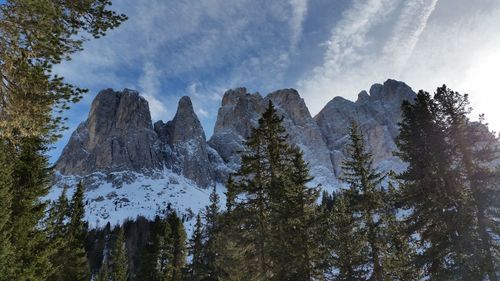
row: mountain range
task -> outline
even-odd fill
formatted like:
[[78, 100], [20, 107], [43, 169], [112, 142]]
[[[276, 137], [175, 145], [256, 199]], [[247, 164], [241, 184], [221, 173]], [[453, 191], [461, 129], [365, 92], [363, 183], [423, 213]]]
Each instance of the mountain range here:
[[55, 185], [48, 197], [53, 200], [60, 194], [62, 186], [67, 185], [71, 191], [77, 181], [83, 181], [86, 188], [87, 219], [91, 225], [97, 226], [106, 222], [119, 223], [126, 218], [141, 215], [151, 217], [167, 208], [174, 208], [186, 216], [191, 216], [207, 204], [211, 185], [216, 187], [223, 197], [224, 184], [230, 174], [238, 169], [245, 142], [270, 100], [284, 118], [284, 125], [289, 135], [289, 142], [301, 149], [314, 177], [312, 183], [330, 191], [338, 187], [348, 130], [352, 122], [358, 123], [365, 137], [367, 146], [373, 155], [375, 166], [382, 171], [401, 171], [405, 164], [393, 156], [403, 100], [413, 101], [416, 93], [403, 82], [389, 79], [382, 84], [373, 84], [369, 90], [360, 92], [355, 103], [339, 96], [334, 98], [314, 117], [310, 113], [303, 99], [295, 89], [281, 89], [264, 96], [258, 93], [250, 93], [244, 88], [230, 89], [224, 93], [212, 136], [208, 140], [189, 97], [185, 96], [179, 100], [176, 114], [172, 120], [152, 122], [148, 102], [138, 92], [127, 89], [116, 91], [109, 89], [99, 92], [92, 103], [88, 118], [78, 126], [71, 136], [55, 165], [56, 173]]

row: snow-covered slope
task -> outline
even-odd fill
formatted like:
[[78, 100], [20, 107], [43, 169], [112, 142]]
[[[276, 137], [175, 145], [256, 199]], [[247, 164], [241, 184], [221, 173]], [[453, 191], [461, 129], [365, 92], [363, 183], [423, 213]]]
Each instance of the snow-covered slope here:
[[[186, 221], [186, 226], [189, 230], [194, 222], [192, 218], [200, 211], [209, 204], [209, 196], [211, 189], [200, 188], [192, 181], [169, 170], [156, 170], [152, 175], [146, 175], [134, 172], [113, 173], [114, 179], [125, 178], [133, 179], [133, 181], [123, 181], [118, 185], [106, 180], [110, 175], [101, 173], [95, 173], [86, 177], [86, 181], [94, 181], [96, 187], [88, 189], [85, 193], [85, 199], [86, 211], [85, 218], [91, 228], [103, 226], [109, 222], [113, 225], [120, 224], [127, 219], [134, 219], [138, 216], [143, 216], [147, 218], [153, 218], [157, 215], [162, 215], [167, 210], [176, 210]], [[46, 199], [53, 201], [60, 196], [64, 185], [68, 186], [67, 196], [71, 197], [78, 182], [84, 178], [77, 176], [66, 176], [58, 175], [57, 185], [53, 187]], [[225, 187], [221, 184], [217, 184], [216, 189], [223, 203], [225, 201]]]

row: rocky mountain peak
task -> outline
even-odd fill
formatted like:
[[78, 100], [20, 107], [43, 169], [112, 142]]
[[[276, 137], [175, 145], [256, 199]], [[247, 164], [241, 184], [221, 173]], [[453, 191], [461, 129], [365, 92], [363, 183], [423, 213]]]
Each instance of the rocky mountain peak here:
[[177, 111], [172, 121], [167, 123], [168, 133], [170, 137], [168, 141], [169, 145], [175, 145], [180, 143], [189, 141], [193, 139], [204, 142], [206, 140], [204, 131], [202, 126], [194, 110], [191, 100], [188, 96], [183, 96], [179, 101]]
[[98, 93], [91, 106], [90, 112], [86, 121], [81, 123], [70, 139], [61, 156], [56, 163], [56, 169], [63, 174], [71, 174], [84, 175], [99, 171], [120, 171], [124, 170], [139, 171], [159, 167], [159, 161], [157, 153], [153, 149], [157, 137], [152, 127], [151, 118], [147, 101], [136, 92], [131, 90], [115, 91], [111, 89], [107, 89]]
[[246, 95], [250, 95], [245, 87], [239, 87], [237, 88], [228, 90], [224, 93], [221, 105], [224, 106], [230, 104], [234, 104], [241, 98]]
[[284, 125], [289, 135], [289, 142], [300, 147], [304, 152], [306, 161], [310, 162], [314, 175], [324, 179], [333, 177], [333, 170], [329, 153], [324, 153], [327, 149], [320, 130], [310, 113], [304, 101], [295, 89], [284, 89], [275, 91], [263, 98], [259, 93], [250, 94], [242, 87], [235, 90], [230, 90], [225, 93], [221, 108], [219, 110], [214, 133], [209, 142], [210, 146], [215, 149], [229, 167], [236, 169], [240, 162], [240, 156], [238, 152], [243, 150], [244, 141], [249, 137], [252, 130], [257, 124], [258, 120], [270, 100], [276, 107], [279, 114], [285, 117]]
[[[416, 95], [409, 86], [402, 82], [390, 79], [381, 84], [375, 84], [371, 86], [369, 94], [365, 91], [359, 92], [357, 102], [352, 102], [341, 97], [336, 97], [327, 104], [318, 114], [315, 119], [320, 128], [330, 150], [332, 151], [334, 166], [339, 167], [344, 155], [342, 150], [345, 145], [347, 140], [348, 128], [353, 121], [358, 123], [365, 137], [368, 147], [374, 155], [375, 163], [384, 169], [391, 168], [395, 168], [401, 164], [392, 154], [396, 147], [394, 140], [398, 132], [398, 125], [401, 115], [401, 104], [403, 100], [408, 100], [412, 101]], [[336, 174], [341, 173], [338, 168]]]
[[375, 84], [371, 86], [370, 91], [370, 96], [371, 100], [383, 100], [387, 103], [393, 101], [398, 102], [400, 101], [414, 98], [412, 93], [414, 93], [410, 87], [403, 82], [391, 79], [387, 79], [383, 84]]
[[213, 170], [210, 165], [209, 161], [205, 134], [202, 126], [193, 108], [191, 100], [188, 96], [184, 96], [179, 101], [177, 111], [173, 119], [165, 124], [161, 121], [156, 122], [154, 127], [160, 140], [165, 144], [169, 146], [169, 150], [166, 153], [166, 161], [173, 170], [182, 174], [187, 178], [192, 180], [202, 187], [206, 187], [213, 182]]

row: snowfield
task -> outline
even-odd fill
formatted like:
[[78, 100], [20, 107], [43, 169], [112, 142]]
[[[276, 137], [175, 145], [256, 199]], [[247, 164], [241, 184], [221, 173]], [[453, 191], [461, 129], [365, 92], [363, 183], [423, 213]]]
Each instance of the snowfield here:
[[[118, 225], [129, 219], [135, 219], [138, 215], [151, 219], [158, 215], [164, 214], [166, 210], [175, 210], [185, 221], [186, 230], [189, 234], [195, 221], [191, 219], [208, 204], [211, 188], [204, 189], [197, 187], [195, 183], [169, 170], [165, 170], [152, 176], [148, 176], [137, 173], [126, 172], [126, 177], [134, 179], [130, 181], [124, 181], [117, 185], [115, 181], [107, 181], [103, 178], [104, 174], [96, 173], [86, 177], [88, 181], [90, 177], [94, 182], [90, 188], [86, 185], [85, 200], [86, 209], [85, 218], [91, 229], [105, 226], [108, 222], [112, 225]], [[68, 186], [67, 195], [70, 199], [76, 188], [77, 183], [83, 178], [76, 176], [64, 176], [58, 175], [57, 183], [46, 197], [47, 200], [54, 201], [60, 196], [64, 185]], [[216, 188], [220, 198], [220, 202], [225, 202], [225, 187], [221, 184], [217, 184]]]

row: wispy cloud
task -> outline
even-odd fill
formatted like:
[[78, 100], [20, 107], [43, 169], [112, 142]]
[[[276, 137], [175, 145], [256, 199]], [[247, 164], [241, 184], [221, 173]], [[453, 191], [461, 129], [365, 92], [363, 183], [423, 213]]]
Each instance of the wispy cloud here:
[[427, 24], [429, 17], [435, 8], [438, 0], [417, 0], [405, 2], [397, 20], [390, 39], [384, 46], [382, 51], [383, 57], [383, 61], [388, 63], [394, 67], [394, 70], [399, 77], [399, 73], [406, 64], [414, 49], [421, 35]]
[[294, 50], [297, 43], [300, 39], [302, 32], [303, 22], [307, 14], [307, 10], [308, 0], [290, 0], [290, 4], [292, 8], [292, 16], [290, 22], [291, 33], [290, 40]]
[[149, 62], [146, 62], [143, 67], [141, 76], [139, 78], [139, 85], [141, 94], [148, 100], [149, 105], [151, 113], [152, 120], [159, 120], [165, 117], [167, 113], [167, 109], [163, 102], [159, 100], [160, 91], [161, 91], [160, 73], [153, 63]]
[[375, 82], [398, 76], [401, 69], [406, 63], [436, 4], [437, 0], [412, 0], [408, 1], [380, 0], [372, 0], [370, 1], [354, 1], [349, 9], [344, 12], [342, 18], [332, 31], [330, 39], [324, 43], [327, 48], [325, 52], [323, 63], [314, 69], [313, 73], [305, 76], [298, 84], [312, 112], [316, 113], [335, 95], [339, 95], [352, 98], [361, 90], [365, 89]]

